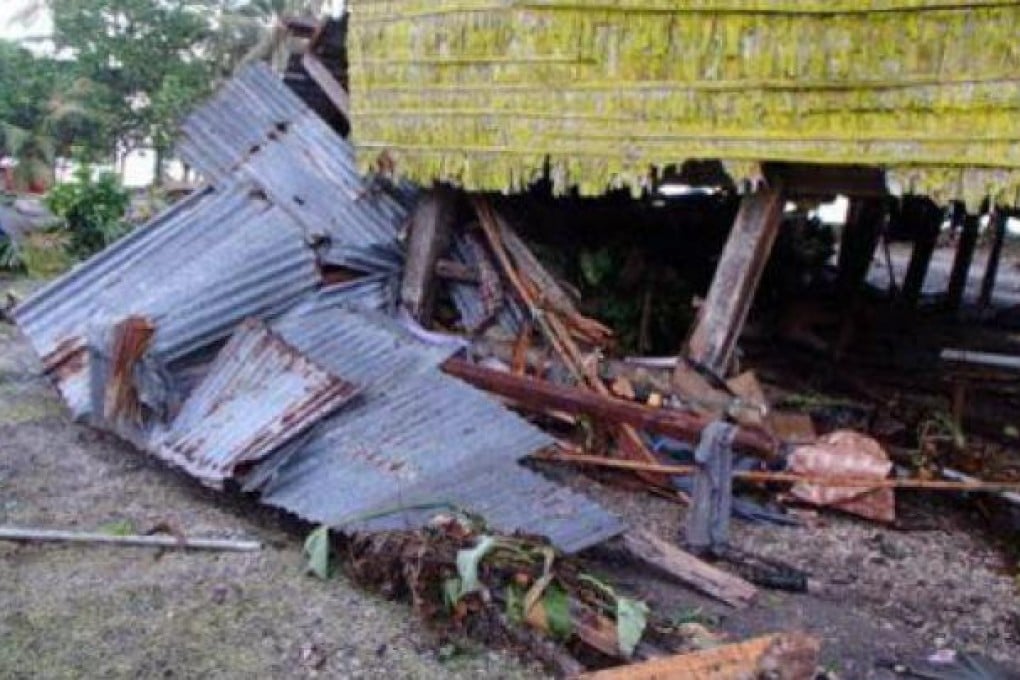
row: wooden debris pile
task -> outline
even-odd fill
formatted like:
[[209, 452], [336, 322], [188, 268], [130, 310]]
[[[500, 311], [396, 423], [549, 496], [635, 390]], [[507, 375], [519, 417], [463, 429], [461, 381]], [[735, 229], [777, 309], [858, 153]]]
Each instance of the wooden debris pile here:
[[[653, 492], [687, 502], [682, 479], [696, 476], [700, 467], [689, 458], [666, 455], [672, 445], [695, 446], [709, 422], [724, 420], [737, 424], [734, 445], [746, 464], [731, 473], [736, 481], [769, 489], [783, 503], [825, 506], [884, 522], [894, 522], [896, 489], [1006, 492], [1018, 486], [1012, 482], [951, 481], [904, 475], [885, 445], [881, 430], [826, 426], [820, 431], [803, 408], [774, 409], [755, 370], [734, 371], [736, 343], [781, 220], [781, 191], [760, 192], [743, 202], [722, 258], [733, 271], [721, 266], [700, 315], [679, 358], [620, 357], [614, 330], [582, 313], [577, 291], [546, 266], [518, 233], [493, 198], [468, 197], [441, 186], [429, 194], [412, 219], [400, 302], [422, 326], [464, 336], [471, 343], [466, 357], [447, 360], [444, 371], [503, 398], [508, 405], [529, 413], [561, 437], [561, 446], [540, 456], [543, 460], [604, 470], [610, 477], [632, 475]], [[442, 308], [442, 301], [451, 301], [457, 313]]]

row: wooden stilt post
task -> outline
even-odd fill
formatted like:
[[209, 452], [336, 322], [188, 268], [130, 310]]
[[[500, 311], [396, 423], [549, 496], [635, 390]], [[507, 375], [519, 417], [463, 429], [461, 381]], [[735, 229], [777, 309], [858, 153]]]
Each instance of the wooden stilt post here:
[[849, 303], [852, 303], [861, 285], [868, 275], [881, 235], [886, 213], [886, 202], [882, 199], [871, 199], [857, 198], [851, 200], [843, 233], [841, 239], [838, 261], [839, 272], [838, 285], [841, 297]]
[[[752, 303], [755, 292], [777, 234], [783, 211], [784, 203], [782, 192], [774, 188], [767, 188], [744, 197], [719, 262], [708, 294], [687, 344], [686, 353], [689, 358], [720, 375], [725, 373]], [[685, 362], [678, 362], [677, 373], [686, 370]]]
[[992, 246], [987, 261], [979, 299], [979, 308], [986, 308], [990, 306], [1004, 243], [1007, 218], [1006, 212], [997, 206], [991, 216], [990, 228], [992, 229], [993, 239]]
[[424, 195], [412, 215], [407, 246], [407, 259], [400, 291], [400, 299], [405, 308], [421, 323], [426, 326], [430, 323], [433, 309], [435, 294], [435, 267], [439, 258], [449, 246], [454, 218], [454, 192], [447, 186], [438, 185]]
[[963, 218], [962, 230], [947, 289], [947, 308], [952, 312], [958, 311], [963, 301], [970, 269], [977, 241], [979, 224], [979, 215], [968, 213]]
[[911, 257], [903, 284], [901, 302], [908, 307], [915, 307], [923, 289], [924, 283], [937, 242], [939, 233], [945, 212], [929, 199], [915, 196], [904, 198], [903, 219], [913, 232], [914, 241]]

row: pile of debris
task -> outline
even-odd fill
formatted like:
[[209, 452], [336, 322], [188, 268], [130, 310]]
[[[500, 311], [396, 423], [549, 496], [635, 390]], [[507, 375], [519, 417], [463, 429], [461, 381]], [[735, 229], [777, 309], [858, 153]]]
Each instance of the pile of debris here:
[[[426, 192], [391, 179], [385, 157], [368, 179], [356, 172], [352, 148], [262, 65], [249, 66], [184, 123], [179, 152], [210, 184], [23, 302], [13, 313], [75, 418], [116, 434], [211, 486], [242, 489], [265, 503], [346, 535], [338, 549], [353, 577], [392, 595], [405, 594], [425, 616], [443, 608], [456, 623], [477, 614], [512, 632], [506, 618], [568, 643], [574, 656], [598, 665], [686, 650], [673, 637], [640, 651], [647, 611], [563, 557], [624, 534], [623, 522], [589, 499], [520, 464], [526, 458], [633, 473], [642, 487], [691, 505], [686, 533], [687, 546], [721, 559], [756, 583], [803, 590], [807, 575], [731, 551], [726, 535], [730, 514], [795, 523], [781, 508], [733, 497], [734, 480], [785, 488], [784, 499], [832, 507], [884, 522], [893, 521], [895, 487], [997, 490], [1016, 485], [895, 478], [887, 453], [871, 438], [849, 430], [818, 437], [809, 419], [771, 410], [753, 372], [725, 380], [698, 363], [642, 359], [609, 361], [614, 331], [580, 311], [573, 291], [542, 263], [490, 196], [469, 197], [442, 185]], [[756, 587], [650, 535], [630, 530], [621, 541], [630, 553], [728, 605], [745, 606]], [[747, 671], [789, 656], [794, 667], [813, 669], [817, 643], [784, 639], [758, 641], [738, 655]], [[452, 322], [435, 312], [443, 301], [456, 310]], [[310, 551], [329, 554], [329, 538], [320, 536]], [[553, 659], [564, 673], [582, 669]]]
[[444, 374], [438, 366], [461, 347], [456, 341], [438, 345], [418, 339], [392, 316], [403, 259], [398, 234], [418, 196], [412, 187], [363, 180], [354, 170], [352, 150], [266, 68], [253, 65], [184, 122], [180, 154], [212, 183], [19, 305], [15, 318], [33, 344], [75, 418], [115, 433], [211, 485], [237, 484], [269, 503], [315, 523], [354, 529], [415, 526], [427, 520], [431, 513], [413, 508], [438, 501], [484, 516], [499, 530], [545, 535], [563, 550], [577, 551], [621, 532], [622, 524], [594, 503], [518, 465], [517, 461], [551, 444], [552, 439], [484, 394]]

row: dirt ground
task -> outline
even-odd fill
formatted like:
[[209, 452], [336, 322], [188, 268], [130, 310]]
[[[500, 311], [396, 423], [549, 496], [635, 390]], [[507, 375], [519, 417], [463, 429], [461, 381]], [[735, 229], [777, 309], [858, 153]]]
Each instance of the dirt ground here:
[[261, 678], [322, 677], [465, 678], [472, 677], [519, 678], [540, 676], [540, 670], [502, 653], [478, 647], [452, 650], [420, 627], [408, 608], [357, 590], [342, 579], [321, 582], [303, 573], [302, 528], [257, 505], [225, 498], [114, 439], [70, 422], [54, 390], [39, 375], [35, 356], [15, 328], [0, 323], [0, 524], [93, 530], [117, 521], [142, 531], [168, 520], [196, 536], [257, 538], [266, 546], [258, 553], [157, 552], [151, 549], [0, 543], [0, 678], [128, 678], [183, 677]]
[[[339, 579], [323, 583], [304, 574], [300, 551], [303, 528], [267, 509], [211, 491], [114, 439], [69, 421], [53, 389], [39, 376], [36, 358], [16, 329], [0, 323], [0, 524], [92, 530], [123, 521], [140, 531], [169, 520], [196, 536], [259, 538], [267, 546], [259, 553], [190, 553], [131, 548], [0, 544], [0, 677], [378, 677], [538, 677], [541, 669], [501, 652], [468, 646], [454, 650], [420, 627], [408, 607], [378, 599]], [[734, 522], [734, 542], [745, 550], [781, 559], [814, 575], [809, 595], [763, 591], [756, 605], [737, 613], [597, 550], [585, 556], [593, 571], [610, 576], [668, 617], [699, 621], [736, 639], [779, 630], [807, 630], [823, 638], [823, 666], [845, 679], [894, 677], [876, 667], [876, 661], [922, 658], [941, 648], [978, 652], [1008, 664], [1020, 658], [1020, 621], [1015, 564], [1001, 539], [996, 539], [973, 509], [927, 496], [902, 494], [899, 501], [900, 525], [894, 529], [825, 513], [811, 526], [792, 528]], [[673, 503], [603, 485], [559, 469], [552, 474], [598, 498], [632, 522], [673, 540], [682, 525], [682, 509]]]

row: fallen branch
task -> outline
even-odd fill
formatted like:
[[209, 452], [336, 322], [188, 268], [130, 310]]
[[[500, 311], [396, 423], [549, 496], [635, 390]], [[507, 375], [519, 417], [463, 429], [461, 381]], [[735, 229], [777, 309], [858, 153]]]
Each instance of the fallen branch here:
[[[442, 367], [445, 372], [484, 390], [512, 399], [523, 407], [543, 412], [550, 409], [575, 414], [582, 414], [690, 442], [696, 442], [708, 422], [705, 418], [679, 411], [645, 406], [588, 390], [554, 384], [527, 376], [521, 376], [482, 367], [454, 357], [446, 361]], [[770, 457], [775, 451], [775, 444], [768, 434], [760, 430], [741, 428], [735, 440], [738, 446]], [[633, 470], [656, 473], [656, 463], [629, 461], [634, 463]]]
[[[881, 479], [871, 478], [846, 478], [809, 476], [785, 472], [757, 471], [738, 471], [733, 472], [734, 479], [757, 483], [800, 483], [824, 486], [850, 488], [884, 488], [991, 493], [1009, 491], [1020, 491], [1020, 482], [988, 481], [958, 481], [892, 478]], [[612, 459], [599, 456], [571, 454], [540, 454], [533, 457], [543, 461], [645, 472], [668, 475], [693, 475], [697, 468], [692, 465], [673, 465], [651, 464], [634, 461]]]
[[135, 546], [206, 550], [233, 551], [259, 551], [262, 546], [259, 541], [223, 539], [194, 538], [152, 535], [117, 535], [98, 533], [78, 532], [32, 528], [0, 527], [0, 540], [20, 541], [69, 542], [75, 543], [108, 544], [124, 546]]

